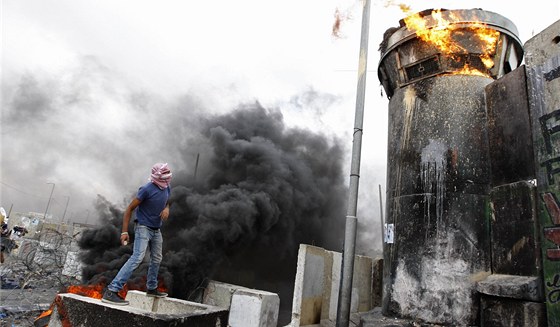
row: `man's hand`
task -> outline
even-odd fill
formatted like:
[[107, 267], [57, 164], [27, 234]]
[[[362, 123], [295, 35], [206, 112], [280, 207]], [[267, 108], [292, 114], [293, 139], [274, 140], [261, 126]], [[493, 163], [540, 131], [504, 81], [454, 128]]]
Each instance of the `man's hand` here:
[[124, 213], [123, 220], [123, 225], [122, 229], [123, 231], [120, 238], [122, 246], [123, 245], [127, 245], [129, 241], [129, 236], [127, 231], [128, 229], [130, 219], [135, 208], [139, 206], [141, 202], [138, 198], [134, 198], [128, 206]]
[[121, 233], [121, 238], [120, 236], [121, 244], [123, 245], [127, 245], [129, 241], [129, 237], [128, 233]]
[[169, 216], [169, 206], [166, 206], [162, 211], [160, 214], [161, 219], [165, 221], [166, 221]]

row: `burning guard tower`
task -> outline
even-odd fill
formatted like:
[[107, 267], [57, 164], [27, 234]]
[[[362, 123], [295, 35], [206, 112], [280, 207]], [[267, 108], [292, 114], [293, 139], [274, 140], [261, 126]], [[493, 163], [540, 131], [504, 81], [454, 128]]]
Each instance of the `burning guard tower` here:
[[[560, 21], [522, 46], [514, 24], [498, 14], [478, 9], [466, 10], [427, 10], [401, 20], [399, 28], [388, 29], [380, 48], [379, 78], [389, 99], [389, 117], [386, 232], [385, 237], [382, 312], [387, 316], [413, 319], [431, 323], [459, 326], [547, 326], [560, 326], [560, 226], [560, 204], [557, 200], [560, 190], [556, 182], [560, 167]], [[526, 65], [521, 65], [524, 52]]]

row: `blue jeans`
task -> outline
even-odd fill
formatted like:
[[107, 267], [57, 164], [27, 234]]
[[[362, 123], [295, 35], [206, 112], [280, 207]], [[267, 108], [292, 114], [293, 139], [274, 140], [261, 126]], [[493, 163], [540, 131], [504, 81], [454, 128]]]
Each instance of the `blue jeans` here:
[[162, 260], [162, 249], [163, 239], [160, 230], [152, 230], [145, 226], [138, 224], [135, 228], [135, 238], [133, 252], [132, 256], [126, 262], [108, 287], [109, 290], [115, 292], [119, 292], [130, 277], [132, 273], [140, 264], [143, 260], [149, 245], [150, 250], [150, 259], [147, 277], [147, 289], [152, 290], [157, 288], [158, 284], [158, 280], [157, 280], [160, 264]]

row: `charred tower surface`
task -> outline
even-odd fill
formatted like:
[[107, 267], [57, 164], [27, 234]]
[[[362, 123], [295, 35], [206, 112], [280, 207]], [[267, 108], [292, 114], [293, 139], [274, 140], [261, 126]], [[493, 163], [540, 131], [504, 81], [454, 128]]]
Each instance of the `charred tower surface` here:
[[520, 65], [523, 52], [516, 28], [509, 20], [495, 13], [477, 9], [467, 10], [426, 10], [401, 20], [399, 28], [388, 29], [380, 48], [381, 56], [378, 72], [379, 78], [389, 99], [388, 169], [387, 182], [387, 215], [384, 254], [384, 268], [383, 311], [385, 315], [418, 318], [427, 322], [449, 324], [471, 324], [476, 322], [477, 312], [474, 285], [476, 280], [490, 271], [490, 263], [487, 203], [491, 180], [484, 90], [487, 85]]

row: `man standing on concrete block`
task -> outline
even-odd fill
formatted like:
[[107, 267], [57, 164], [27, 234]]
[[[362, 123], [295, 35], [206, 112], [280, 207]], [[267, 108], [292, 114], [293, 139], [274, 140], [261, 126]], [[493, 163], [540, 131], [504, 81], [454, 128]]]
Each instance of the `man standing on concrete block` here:
[[152, 167], [150, 179], [148, 183], [140, 187], [136, 196], [131, 202], [124, 213], [122, 231], [120, 239], [122, 245], [127, 245], [129, 241], [128, 228], [132, 212], [136, 209], [135, 239], [132, 256], [127, 261], [107, 288], [101, 301], [118, 305], [126, 305], [130, 303], [121, 298], [118, 294], [130, 277], [132, 273], [141, 263], [146, 253], [148, 246], [150, 247], [150, 259], [147, 276], [147, 296], [156, 297], [164, 297], [168, 295], [157, 290], [159, 269], [162, 258], [162, 250], [163, 240], [160, 229], [163, 221], [167, 220], [169, 213], [169, 209], [170, 183], [172, 174], [167, 163], [157, 163]]

